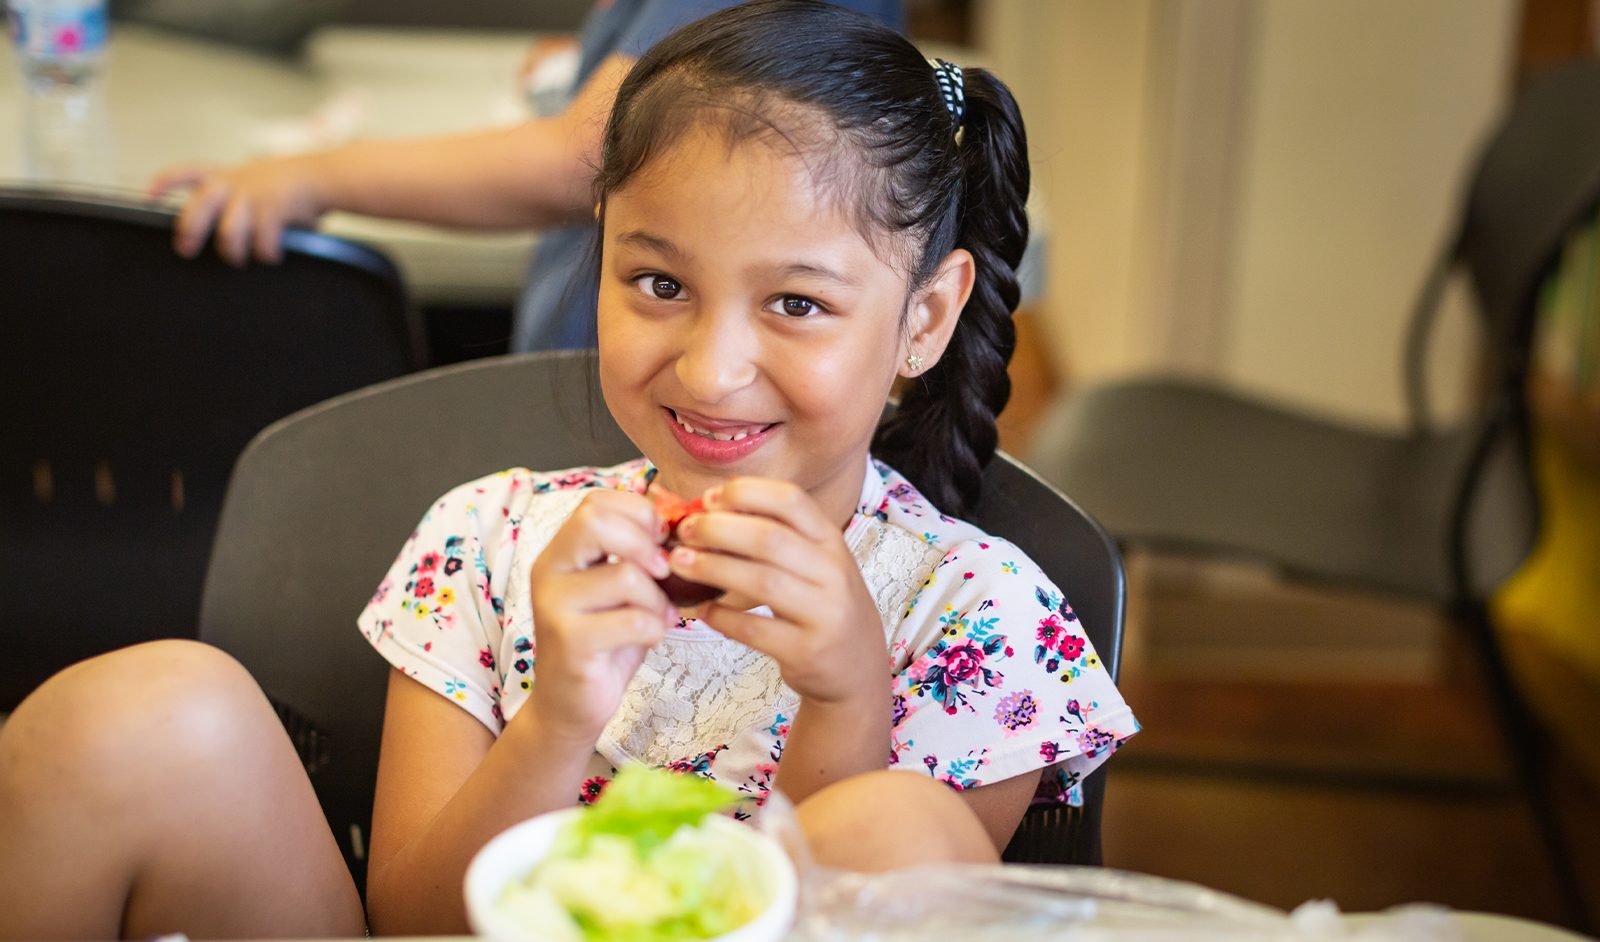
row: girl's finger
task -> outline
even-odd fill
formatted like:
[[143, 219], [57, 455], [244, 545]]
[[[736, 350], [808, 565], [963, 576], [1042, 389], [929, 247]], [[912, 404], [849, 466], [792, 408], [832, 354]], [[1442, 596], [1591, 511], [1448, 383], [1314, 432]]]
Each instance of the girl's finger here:
[[664, 578], [668, 573], [665, 557], [659, 544], [660, 523], [650, 502], [637, 495], [597, 491], [589, 495], [557, 533], [539, 559], [565, 572], [581, 571], [612, 557], [629, 560], [657, 578]]
[[623, 561], [598, 565], [579, 571], [561, 574], [549, 583], [550, 595], [562, 609], [585, 616], [626, 606], [658, 612], [664, 617], [669, 613], [676, 615], [661, 588], [651, 576], [634, 563]]
[[672, 550], [668, 558], [673, 572], [691, 581], [706, 584], [756, 600], [781, 615], [800, 611], [817, 604], [817, 586], [788, 571], [768, 563], [680, 545]]
[[570, 639], [589, 653], [601, 653], [631, 646], [653, 646], [664, 640], [670, 624], [658, 611], [629, 607], [591, 614], [584, 619], [584, 629], [580, 638]]
[[767, 563], [794, 572], [797, 577], [808, 582], [816, 567], [806, 567], [805, 562], [816, 558], [817, 543], [804, 537], [791, 526], [769, 517], [746, 513], [717, 510], [696, 514], [685, 519], [678, 529], [679, 540], [692, 547]]
[[829, 521], [814, 500], [805, 490], [791, 482], [767, 478], [739, 477], [728, 481], [704, 494], [704, 504], [707, 510], [728, 510], [768, 517], [786, 524], [808, 539], [819, 540], [839, 536], [844, 521]]
[[714, 602], [703, 603], [696, 612], [696, 617], [726, 637], [769, 656], [781, 663], [786, 663], [798, 631], [795, 627], [771, 617], [751, 613]]

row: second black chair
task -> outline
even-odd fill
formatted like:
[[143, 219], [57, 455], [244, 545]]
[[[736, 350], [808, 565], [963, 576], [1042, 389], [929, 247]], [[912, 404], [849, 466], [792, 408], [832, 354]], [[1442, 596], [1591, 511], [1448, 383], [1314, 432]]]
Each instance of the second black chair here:
[[251, 436], [277, 418], [335, 394], [410, 371], [422, 365], [420, 332], [394, 267], [365, 246], [309, 232], [287, 232], [282, 265], [235, 270], [211, 255], [185, 262], [171, 250], [173, 214], [124, 201], [31, 190], [0, 190], [0, 376], [6, 377], [0, 399], [5, 446], [0, 453], [0, 566], [17, 590], [9, 593], [4, 614], [7, 661], [0, 668], [0, 712], [8, 709], [53, 671], [85, 656], [151, 637], [194, 635], [204, 571], [224, 487], [234, 460]]
[[[1414, 428], [1390, 435], [1332, 423], [1213, 385], [1184, 379], [1131, 380], [1083, 390], [1065, 399], [1040, 430], [1029, 461], [1052, 482], [1070, 491], [1124, 544], [1263, 560], [1294, 578], [1392, 593], [1436, 604], [1454, 618], [1481, 655], [1516, 778], [1529, 794], [1575, 924], [1587, 919], [1570, 856], [1546, 786], [1541, 734], [1513, 683], [1488, 616], [1488, 599], [1531, 547], [1540, 514], [1530, 472], [1527, 380], [1540, 286], [1556, 265], [1566, 236], [1600, 204], [1600, 63], [1589, 62], [1542, 76], [1530, 84], [1489, 141], [1478, 162], [1454, 237], [1426, 282], [1415, 312], [1404, 363]], [[1466, 421], [1436, 428], [1424, 397], [1427, 343], [1446, 279], [1457, 269], [1471, 274], [1485, 337], [1483, 402]]]

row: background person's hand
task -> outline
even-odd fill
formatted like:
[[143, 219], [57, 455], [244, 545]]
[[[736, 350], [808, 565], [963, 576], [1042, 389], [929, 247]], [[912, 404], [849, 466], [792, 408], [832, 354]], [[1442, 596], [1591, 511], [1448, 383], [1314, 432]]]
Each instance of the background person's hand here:
[[170, 168], [158, 174], [149, 187], [149, 195], [159, 198], [179, 190], [190, 190], [177, 219], [173, 247], [183, 258], [197, 257], [214, 230], [217, 251], [224, 260], [235, 266], [244, 266], [253, 254], [257, 260], [274, 265], [282, 259], [281, 236], [287, 226], [312, 226], [329, 207], [323, 192], [323, 172], [320, 155], [306, 155], [256, 161], [232, 167], [216, 168], [190, 166]]
[[678, 616], [655, 581], [669, 572], [661, 544], [666, 532], [650, 500], [639, 495], [609, 490], [591, 491], [533, 564], [530, 583], [535, 626], [534, 682], [529, 705], [540, 723], [565, 740], [593, 743], [611, 717], [649, 648], [661, 641]]

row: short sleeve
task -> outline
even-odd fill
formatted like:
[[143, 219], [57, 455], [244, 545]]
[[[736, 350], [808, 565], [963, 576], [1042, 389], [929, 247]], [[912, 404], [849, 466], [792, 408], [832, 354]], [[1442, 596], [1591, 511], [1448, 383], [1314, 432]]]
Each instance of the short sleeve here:
[[515, 542], [516, 517], [511, 504], [526, 488], [527, 471], [508, 471], [457, 487], [430, 505], [357, 620], [360, 630], [377, 651], [395, 667], [464, 708], [497, 735], [503, 725], [499, 705], [501, 680], [494, 659], [503, 635], [504, 599]]
[[959, 789], [972, 788], [1057, 766], [1063, 779], [1076, 784], [1140, 728], [1069, 605], [1046, 575], [1012, 543], [987, 539], [961, 541], [947, 552], [909, 603], [897, 636], [906, 641], [912, 653], [906, 667], [894, 677], [893, 764], [919, 769]]

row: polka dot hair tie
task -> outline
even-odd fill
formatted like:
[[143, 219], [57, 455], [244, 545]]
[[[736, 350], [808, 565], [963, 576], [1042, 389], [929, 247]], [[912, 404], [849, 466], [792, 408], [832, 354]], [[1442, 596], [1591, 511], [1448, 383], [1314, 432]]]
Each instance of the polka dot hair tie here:
[[963, 70], [957, 65], [941, 59], [930, 60], [941, 94], [955, 126], [958, 144], [963, 128], [963, 122], [965, 107]]

